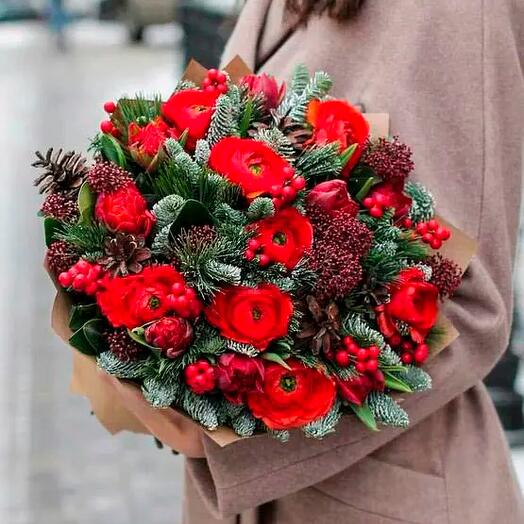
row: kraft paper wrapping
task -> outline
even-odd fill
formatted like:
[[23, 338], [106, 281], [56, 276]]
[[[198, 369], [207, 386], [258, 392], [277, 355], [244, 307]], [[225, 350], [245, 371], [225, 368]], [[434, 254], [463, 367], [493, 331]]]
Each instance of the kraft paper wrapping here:
[[[98, 420], [112, 435], [124, 430], [137, 433], [150, 434], [148, 430], [122, 402], [103, 378], [94, 358], [84, 355], [73, 348], [73, 368], [71, 382], [71, 392], [87, 397]], [[452, 231], [451, 237], [438, 252], [452, 259], [465, 271], [476, 249], [475, 241], [440, 217], [437, 219]], [[58, 286], [52, 312], [52, 329], [67, 343], [72, 333], [68, 326], [71, 304], [68, 295]], [[441, 315], [436, 324], [445, 334], [431, 346], [430, 359], [434, 357], [453, 342], [460, 335], [447, 318]], [[372, 137], [389, 136], [389, 115], [385, 113], [369, 113], [364, 115], [370, 124]], [[214, 431], [203, 431], [222, 447], [241, 439], [231, 428], [221, 427]], [[237, 82], [242, 76], [252, 73], [243, 60], [237, 56], [225, 68], [233, 81]], [[207, 69], [192, 59], [182, 77], [198, 84], [205, 78]], [[189, 418], [181, 412], [180, 415]]]

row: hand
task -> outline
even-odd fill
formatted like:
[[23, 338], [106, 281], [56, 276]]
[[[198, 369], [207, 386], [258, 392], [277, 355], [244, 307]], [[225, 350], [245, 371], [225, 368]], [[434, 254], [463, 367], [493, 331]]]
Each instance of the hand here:
[[160, 409], [152, 407], [144, 398], [139, 388], [133, 384], [116, 378], [100, 370], [100, 378], [110, 386], [119, 397], [126, 408], [135, 415], [146, 428], [161, 442], [172, 449], [191, 458], [206, 458], [202, 442], [203, 430], [199, 425], [172, 409]]

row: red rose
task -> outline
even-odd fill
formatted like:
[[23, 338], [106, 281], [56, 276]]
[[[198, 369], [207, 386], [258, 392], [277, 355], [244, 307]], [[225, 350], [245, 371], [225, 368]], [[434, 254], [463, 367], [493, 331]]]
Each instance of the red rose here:
[[313, 128], [312, 144], [324, 145], [338, 141], [340, 145], [341, 152], [353, 144], [359, 144], [344, 169], [344, 175], [348, 176], [352, 168], [357, 164], [369, 136], [369, 125], [367, 121], [359, 111], [344, 100], [328, 100], [324, 101], [314, 100], [308, 105], [307, 120]]
[[277, 363], [268, 363], [265, 367], [265, 375], [262, 393], [255, 391], [248, 394], [248, 406], [254, 417], [261, 419], [269, 429], [282, 430], [300, 427], [326, 415], [332, 407], [335, 400], [336, 392], [334, 380], [317, 369], [307, 367], [297, 360], [290, 359], [286, 362], [291, 369], [287, 369]]
[[217, 90], [209, 91], [192, 89], [181, 91], [173, 94], [164, 104], [162, 110], [163, 117], [173, 126], [175, 136], [179, 137], [183, 132], [187, 130], [186, 150], [193, 151], [197, 140], [204, 138], [208, 130], [214, 110], [215, 103], [220, 94]]
[[285, 93], [285, 85], [284, 83], [279, 86], [275, 78], [275, 77], [263, 73], [258, 75], [252, 74], [241, 77], [240, 84], [244, 84], [248, 87], [250, 94], [255, 95], [259, 94], [264, 96], [265, 106], [267, 110], [273, 109], [277, 107], [281, 101]]
[[379, 370], [372, 376], [367, 375], [369, 374], [359, 375], [345, 380], [335, 377], [335, 378], [340, 396], [345, 400], [356, 405], [360, 405], [364, 402], [371, 391], [383, 391], [385, 386], [384, 375]]
[[258, 245], [259, 252], [267, 256], [270, 261], [280, 263], [284, 265], [289, 269], [293, 269], [304, 255], [311, 247], [313, 239], [313, 230], [310, 221], [305, 217], [294, 207], [290, 207], [278, 212], [273, 216], [260, 220], [252, 225], [258, 232], [253, 238]]
[[134, 122], [130, 123], [128, 129], [128, 148], [134, 160], [141, 166], [147, 169], [151, 164], [162, 146], [165, 140], [173, 134], [168, 125], [163, 121], [161, 117], [158, 117], [143, 127]]
[[347, 188], [347, 184], [344, 180], [338, 179], [328, 180], [315, 186], [307, 196], [307, 203], [311, 205], [316, 206], [325, 211], [331, 215], [336, 211], [342, 211], [353, 217], [357, 215], [359, 208], [358, 204], [352, 200]]
[[395, 217], [401, 217], [406, 215], [409, 211], [413, 200], [403, 192], [404, 186], [404, 181], [400, 179], [390, 181], [381, 183], [376, 186], [369, 192], [368, 196], [374, 200], [380, 208], [393, 208], [395, 211]]
[[434, 285], [425, 281], [422, 271], [416, 267], [402, 270], [398, 277], [398, 281], [389, 285], [390, 301], [377, 309], [377, 320], [380, 330], [385, 336], [390, 337], [397, 332], [394, 321], [403, 321], [409, 326], [412, 339], [417, 343], [421, 343], [431, 328], [435, 325], [438, 314], [438, 288]]
[[101, 311], [113, 327], [126, 327], [131, 329], [160, 318], [166, 314], [172, 309], [169, 298], [174, 284], [185, 284], [182, 275], [171, 266], [167, 265], [146, 267], [140, 274], [123, 277], [105, 278], [102, 283], [102, 290], [97, 293], [96, 298]]
[[246, 197], [252, 199], [264, 193], [269, 193], [272, 186], [283, 186], [284, 182], [294, 176], [294, 171], [289, 163], [266, 144], [257, 140], [228, 137], [220, 141], [212, 148], [209, 163], [210, 167], [233, 183], [239, 185]]
[[111, 193], [101, 193], [98, 197], [95, 209], [95, 217], [104, 224], [112, 231], [119, 231], [125, 233], [147, 236], [150, 232], [155, 222], [155, 217], [147, 208], [147, 203], [134, 183], [129, 183], [119, 189]]
[[264, 378], [264, 366], [261, 360], [237, 353], [227, 353], [220, 356], [215, 371], [217, 378], [218, 387], [223, 393], [227, 400], [235, 404], [240, 404], [245, 402], [246, 394], [253, 391], [262, 391], [262, 385]]
[[175, 316], [171, 317], [164, 317], [148, 326], [145, 331], [145, 338], [147, 343], [155, 346], [161, 349], [164, 354], [169, 358], [176, 358], [184, 353], [193, 339], [193, 330], [191, 324], [184, 318]]
[[293, 312], [293, 304], [291, 298], [277, 287], [271, 284], [260, 284], [255, 288], [243, 286], [230, 286], [225, 288], [215, 296], [213, 302], [206, 308], [206, 315], [209, 322], [218, 329], [224, 337], [242, 343], [250, 344], [261, 351], [265, 350], [271, 341], [287, 335], [289, 322]]

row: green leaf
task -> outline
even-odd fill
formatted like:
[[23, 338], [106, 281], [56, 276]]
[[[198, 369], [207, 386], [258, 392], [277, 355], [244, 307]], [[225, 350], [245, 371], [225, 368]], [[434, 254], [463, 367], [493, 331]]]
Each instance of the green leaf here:
[[93, 217], [93, 211], [95, 204], [95, 196], [87, 182], [84, 182], [81, 187], [78, 196], [78, 206], [80, 214], [79, 222], [84, 224], [88, 224], [92, 221]]
[[99, 312], [97, 304], [93, 303], [94, 304], [82, 304], [73, 306], [71, 310], [69, 324], [69, 328], [74, 331], [80, 329], [88, 321], [99, 317]]
[[399, 378], [388, 372], [385, 372], [385, 383], [387, 387], [393, 390], [409, 393], [412, 393], [413, 391], [411, 387]]
[[187, 129], [185, 129], [181, 134], [179, 138], [178, 139], [179, 144], [184, 148], [189, 134], [189, 130]]
[[128, 333], [131, 339], [137, 343], [149, 349], [158, 356], [162, 355], [160, 349], [147, 343], [145, 339], [145, 327], [141, 326], [133, 329], [128, 329]]
[[354, 404], [350, 404], [350, 406], [357, 416], [370, 430], [375, 431], [379, 431], [377, 425], [375, 418], [368, 405], [366, 402], [359, 406]]
[[376, 176], [374, 170], [367, 166], [363, 165], [358, 165], [352, 172], [348, 182], [351, 194], [354, 195], [357, 200], [362, 201], [366, 196], [371, 188], [375, 185], [381, 182], [380, 178]]
[[355, 144], [350, 145], [347, 149], [342, 152], [340, 156], [340, 160], [342, 168], [346, 166], [358, 147], [358, 143], [353, 143]]
[[262, 358], [269, 361], [276, 363], [280, 365], [286, 369], [291, 370], [290, 366], [287, 364], [282, 356], [276, 353], [266, 352], [262, 353]]
[[250, 124], [254, 106], [252, 98], [248, 98], [240, 123], [239, 128], [239, 132], [241, 137], [246, 137], [248, 129]]
[[125, 168], [126, 164], [126, 160], [124, 152], [119, 142], [111, 135], [107, 134], [103, 134], [99, 140], [99, 145], [102, 152], [105, 158], [123, 168]]
[[56, 235], [63, 232], [63, 224], [58, 220], [54, 218], [50, 217], [46, 217], [44, 220], [44, 234], [46, 246], [49, 247], [52, 242], [56, 240]]
[[199, 225], [212, 224], [213, 220], [211, 215], [206, 207], [200, 202], [189, 198], [180, 208], [170, 228], [170, 235], [174, 238], [179, 234], [182, 229], [195, 225]]
[[106, 323], [100, 319], [92, 319], [87, 322], [70, 337], [69, 341], [70, 345], [74, 347], [82, 353], [91, 356], [97, 356], [106, 349], [106, 344], [102, 334]]

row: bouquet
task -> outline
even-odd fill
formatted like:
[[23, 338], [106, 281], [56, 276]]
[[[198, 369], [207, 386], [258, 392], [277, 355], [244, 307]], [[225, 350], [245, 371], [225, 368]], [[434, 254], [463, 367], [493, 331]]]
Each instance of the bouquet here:
[[138, 96], [104, 104], [107, 115], [91, 144], [94, 160], [90, 166], [80, 154], [49, 150], [32, 165], [42, 170], [35, 183], [46, 196], [40, 212], [44, 219], [48, 269], [69, 304], [69, 344], [111, 375], [134, 382], [153, 407], [178, 409], [210, 431], [220, 428], [241, 438], [265, 431], [285, 441], [290, 429], [299, 428], [309, 437], [321, 438], [333, 431], [342, 416], [353, 415], [375, 431], [379, 425], [407, 427], [409, 420], [400, 396], [430, 389], [431, 379], [422, 366], [457, 334], [439, 313], [440, 304], [458, 288], [465, 266], [446, 256], [443, 246], [459, 234], [436, 216], [433, 195], [410, 177], [414, 168], [411, 149], [396, 137], [372, 136], [368, 117], [344, 100], [330, 98], [331, 79], [322, 71], [310, 76], [305, 67], [298, 66], [289, 85], [265, 74], [251, 75], [237, 58], [225, 71], [203, 69], [194, 62], [168, 99]]

